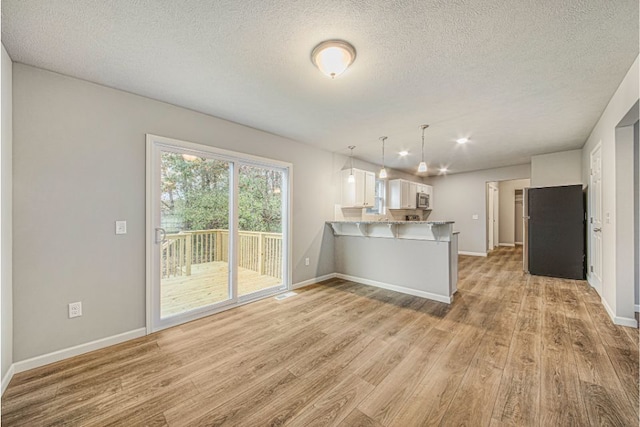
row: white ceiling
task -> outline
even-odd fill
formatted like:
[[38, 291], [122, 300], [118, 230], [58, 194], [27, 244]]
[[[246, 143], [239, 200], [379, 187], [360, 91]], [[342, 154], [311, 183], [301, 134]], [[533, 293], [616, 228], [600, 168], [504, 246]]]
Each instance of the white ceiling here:
[[[3, 0], [2, 5], [2, 41], [14, 60], [200, 111], [347, 155], [347, 145], [356, 145], [355, 157], [380, 164], [380, 136], [387, 135], [387, 166], [414, 172], [420, 157], [420, 125], [426, 122], [426, 158], [431, 167], [447, 164], [453, 172], [527, 163], [532, 155], [580, 148], [638, 53], [638, 0], [394, 0], [287, 0], [217, 1], [203, 0]], [[330, 38], [342, 38], [354, 44], [358, 56], [352, 67], [335, 81], [323, 76], [308, 58], [315, 44]], [[472, 141], [462, 147], [453, 141], [460, 136], [469, 136]], [[406, 148], [412, 154], [401, 160], [396, 154]]]

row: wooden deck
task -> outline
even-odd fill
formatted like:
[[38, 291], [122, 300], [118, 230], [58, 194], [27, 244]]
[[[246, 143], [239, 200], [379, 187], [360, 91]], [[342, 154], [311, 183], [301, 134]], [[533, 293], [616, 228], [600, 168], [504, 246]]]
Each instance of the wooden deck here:
[[[201, 307], [228, 299], [228, 263], [220, 261], [193, 265], [189, 276], [185, 275], [162, 279], [161, 294], [161, 316], [165, 317]], [[275, 286], [282, 283], [281, 279], [265, 275], [261, 275], [254, 271], [238, 267], [238, 285], [239, 295], [243, 295], [260, 290]]]

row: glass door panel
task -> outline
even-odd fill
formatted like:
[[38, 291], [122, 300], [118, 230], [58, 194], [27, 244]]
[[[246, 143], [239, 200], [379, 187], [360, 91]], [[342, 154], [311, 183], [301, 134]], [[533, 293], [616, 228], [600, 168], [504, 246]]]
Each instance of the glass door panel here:
[[160, 319], [172, 317], [231, 299], [229, 267], [229, 247], [230, 163], [222, 160], [200, 157], [184, 152], [160, 151], [161, 188], [160, 197], [160, 225], [163, 236], [160, 252]]
[[280, 169], [253, 165], [241, 165], [238, 170], [238, 295], [242, 296], [275, 290], [284, 287], [283, 276], [283, 200], [284, 171]]

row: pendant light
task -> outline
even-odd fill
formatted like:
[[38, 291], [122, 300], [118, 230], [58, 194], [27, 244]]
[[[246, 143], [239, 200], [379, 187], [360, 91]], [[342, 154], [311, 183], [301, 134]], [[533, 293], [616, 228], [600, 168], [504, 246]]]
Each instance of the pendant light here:
[[353, 148], [354, 150], [355, 146], [348, 146], [348, 147], [350, 150], [350, 174], [348, 178], [348, 183], [355, 183], [355, 177], [353, 171]]
[[424, 160], [424, 130], [430, 126], [425, 124], [426, 125], [421, 125], [422, 133], [422, 159], [418, 167], [418, 172], [421, 173], [427, 172], [427, 166]]
[[387, 138], [388, 137], [384, 136], [379, 138], [382, 142], [382, 167], [379, 173], [379, 178], [382, 179], [386, 179], [387, 177], [387, 172], [385, 167], [384, 152], [385, 146], [385, 142]]

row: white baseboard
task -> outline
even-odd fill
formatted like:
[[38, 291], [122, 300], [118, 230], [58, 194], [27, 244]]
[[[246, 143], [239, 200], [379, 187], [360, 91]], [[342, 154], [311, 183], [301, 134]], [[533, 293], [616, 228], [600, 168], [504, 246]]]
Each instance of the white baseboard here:
[[499, 246], [510, 247], [515, 247], [515, 243], [499, 243]]
[[637, 328], [638, 324], [635, 318], [631, 318], [615, 316], [615, 314], [604, 298], [601, 298], [601, 301], [607, 313], [611, 319], [613, 323], [617, 325], [630, 327]]
[[636, 328], [638, 327], [638, 323], [635, 318], [619, 317], [615, 317], [614, 322], [614, 324], [629, 327]]
[[523, 242], [515, 242], [515, 245], [523, 245]]
[[389, 290], [433, 300], [450, 304], [453, 300], [453, 296], [445, 296], [417, 290], [395, 285], [385, 283], [363, 278], [337, 273], [335, 277], [342, 279], [367, 285]]
[[19, 373], [69, 358], [130, 340], [141, 337], [146, 335], [146, 327], [134, 330], [71, 347], [17, 362], [12, 365], [15, 373]]
[[319, 282], [331, 279], [336, 277], [336, 273], [332, 273], [317, 277], [296, 283], [291, 286], [292, 289], [295, 289], [307, 286], [318, 283]]
[[485, 252], [478, 252], [462, 251], [458, 251], [458, 254], [461, 255], [474, 256], [487, 257], [487, 253]]
[[14, 364], [11, 364], [8, 369], [6, 373], [2, 379], [1, 386], [1, 390], [0, 394], [4, 394], [4, 393], [12, 378], [15, 372]]
[[640, 305], [638, 304], [637, 303], [634, 307], [634, 311], [636, 312], [640, 312]]

